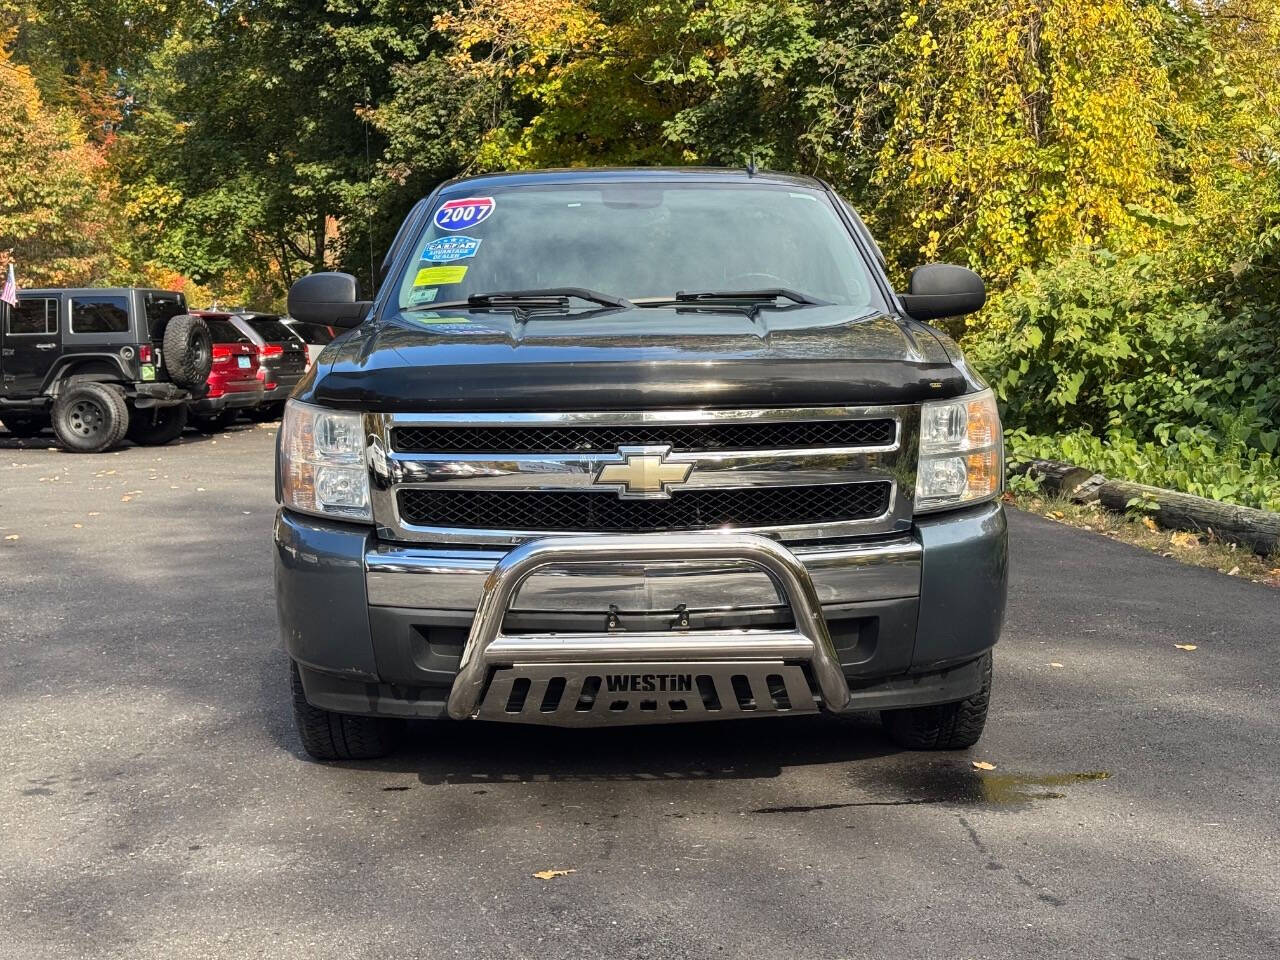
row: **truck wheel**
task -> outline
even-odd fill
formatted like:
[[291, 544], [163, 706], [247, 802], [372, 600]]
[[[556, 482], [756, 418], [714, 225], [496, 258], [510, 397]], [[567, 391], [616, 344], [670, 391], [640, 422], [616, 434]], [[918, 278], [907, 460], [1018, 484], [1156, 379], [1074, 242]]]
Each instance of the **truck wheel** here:
[[113, 385], [92, 381], [71, 382], [59, 394], [52, 409], [52, 425], [57, 438], [64, 448], [70, 451], [91, 453], [104, 451], [119, 443], [128, 427], [129, 413], [123, 391]]
[[953, 750], [967, 748], [977, 743], [982, 734], [988, 713], [992, 680], [992, 657], [989, 651], [982, 659], [982, 685], [979, 691], [967, 699], [949, 704], [881, 711], [882, 722], [890, 738], [901, 747], [917, 750]]
[[294, 719], [304, 748], [308, 755], [317, 760], [329, 761], [373, 759], [387, 755], [394, 749], [398, 725], [386, 718], [341, 714], [312, 706], [306, 699], [297, 665], [290, 660], [290, 671]]
[[168, 321], [163, 336], [164, 366], [172, 382], [182, 387], [193, 388], [203, 385], [209, 376], [212, 364], [212, 343], [210, 333], [203, 319], [189, 315], [177, 315]]
[[26, 416], [19, 414], [9, 414], [0, 419], [0, 423], [11, 435], [21, 438], [27, 438], [37, 436], [42, 430], [50, 425], [48, 418], [41, 416]]
[[127, 438], [136, 444], [146, 446], [167, 444], [178, 438], [187, 424], [188, 412], [185, 403], [171, 406], [136, 409], [131, 411], [128, 428], [126, 434]]

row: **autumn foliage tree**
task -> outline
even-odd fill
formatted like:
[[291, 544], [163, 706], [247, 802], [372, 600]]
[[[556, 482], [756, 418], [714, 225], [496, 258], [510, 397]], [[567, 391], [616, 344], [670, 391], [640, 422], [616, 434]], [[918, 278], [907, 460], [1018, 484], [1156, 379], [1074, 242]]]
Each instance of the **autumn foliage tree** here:
[[27, 67], [14, 64], [6, 49], [0, 47], [0, 186], [0, 255], [15, 260], [21, 285], [87, 284], [104, 277], [110, 271], [110, 256], [104, 242], [110, 213], [104, 204], [105, 162], [102, 152], [89, 144], [79, 118], [67, 110], [47, 105]]

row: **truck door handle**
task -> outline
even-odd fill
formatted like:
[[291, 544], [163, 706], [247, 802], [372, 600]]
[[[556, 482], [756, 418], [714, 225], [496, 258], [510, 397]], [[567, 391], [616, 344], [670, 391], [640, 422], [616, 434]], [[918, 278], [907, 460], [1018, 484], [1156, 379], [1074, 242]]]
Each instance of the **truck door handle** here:
[[41, 350], [51, 350], [56, 349], [57, 344], [49, 343], [39, 343], [35, 345], [36, 349]]

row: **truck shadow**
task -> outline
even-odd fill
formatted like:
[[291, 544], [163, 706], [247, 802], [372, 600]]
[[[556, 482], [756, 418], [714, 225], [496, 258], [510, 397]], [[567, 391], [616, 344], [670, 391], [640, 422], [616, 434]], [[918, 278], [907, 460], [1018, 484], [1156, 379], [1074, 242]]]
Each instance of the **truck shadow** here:
[[410, 724], [399, 752], [386, 760], [347, 765], [354, 768], [415, 774], [423, 785], [542, 782], [683, 781], [772, 778], [790, 767], [855, 762], [900, 752], [882, 734], [879, 724], [871, 714], [846, 717], [800, 717], [580, 730], [495, 723], [442, 721]]

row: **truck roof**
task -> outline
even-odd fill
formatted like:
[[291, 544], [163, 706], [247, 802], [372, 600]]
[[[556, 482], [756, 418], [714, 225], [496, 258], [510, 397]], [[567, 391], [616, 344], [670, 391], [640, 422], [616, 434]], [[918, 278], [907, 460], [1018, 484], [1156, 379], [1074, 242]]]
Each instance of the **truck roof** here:
[[824, 183], [814, 177], [760, 170], [752, 172], [744, 168], [704, 167], [636, 167], [564, 168], [482, 174], [448, 181], [441, 188], [441, 193], [447, 195], [468, 191], [476, 184], [511, 186], [519, 186], [543, 183], [599, 183], [644, 181], [659, 182], [703, 181], [710, 183], [760, 183], [783, 187], [791, 186], [807, 189], [825, 189]]

